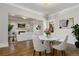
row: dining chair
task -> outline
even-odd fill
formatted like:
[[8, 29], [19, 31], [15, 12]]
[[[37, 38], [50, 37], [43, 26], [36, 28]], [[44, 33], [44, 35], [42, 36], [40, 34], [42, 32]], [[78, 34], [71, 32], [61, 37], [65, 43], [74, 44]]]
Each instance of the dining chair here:
[[54, 45], [52, 46], [53, 50], [53, 55], [54, 55], [55, 50], [57, 54], [57, 51], [61, 52], [62, 55], [65, 55], [65, 51], [67, 47], [67, 45], [68, 35], [66, 36], [64, 41], [58, 45]]
[[35, 52], [39, 52], [40, 57], [41, 56], [41, 52], [44, 52], [46, 56], [46, 51], [44, 43], [43, 45], [42, 43], [38, 36], [36, 35], [34, 35], [33, 38], [34, 38], [33, 41], [33, 46], [34, 48], [33, 55], [35, 55]]

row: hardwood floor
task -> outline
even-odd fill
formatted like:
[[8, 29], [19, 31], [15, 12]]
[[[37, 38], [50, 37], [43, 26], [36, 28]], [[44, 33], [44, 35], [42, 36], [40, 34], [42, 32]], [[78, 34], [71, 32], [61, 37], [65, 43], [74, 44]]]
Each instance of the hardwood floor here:
[[[25, 56], [26, 55], [26, 56], [29, 56], [30, 55], [31, 56], [32, 54], [33, 47], [29, 47], [29, 48], [27, 47], [26, 42], [19, 42], [19, 43], [16, 43], [15, 50], [14, 47], [11, 47], [11, 44], [10, 47], [7, 48], [2, 48], [0, 49], [0, 55], [7, 55], [7, 56]], [[13, 45], [12, 45], [13, 46]]]
[[[15, 48], [11, 47], [13, 46], [15, 46], [10, 44], [10, 46], [9, 47], [1, 48], [0, 49], [0, 56], [33, 56], [33, 48], [32, 43], [30, 47], [27, 47], [25, 40], [24, 42], [20, 42], [16, 43]], [[68, 49], [65, 51], [67, 56], [79, 56], [79, 49], [77, 48], [73, 45], [68, 45]], [[38, 52], [34, 55], [38, 56], [40, 54]], [[44, 52], [42, 54], [44, 57]], [[49, 53], [48, 56], [51, 56]], [[57, 56], [59, 56], [58, 53]], [[12, 48], [13, 48], [13, 49], [12, 50]]]

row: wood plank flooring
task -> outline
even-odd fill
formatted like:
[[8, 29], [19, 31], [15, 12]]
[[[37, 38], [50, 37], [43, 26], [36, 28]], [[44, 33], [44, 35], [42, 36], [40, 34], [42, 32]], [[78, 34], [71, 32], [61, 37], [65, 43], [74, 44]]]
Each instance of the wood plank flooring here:
[[[16, 49], [13, 48], [12, 50], [12, 47], [8, 46], [10, 47], [0, 48], [0, 56], [33, 56], [33, 48], [32, 44], [29, 48], [28, 46], [27, 48], [26, 41], [22, 42], [20, 42], [16, 43], [15, 48]], [[79, 49], [77, 48], [73, 45], [68, 45], [68, 49], [65, 51], [67, 56], [79, 56]], [[39, 56], [38, 52], [34, 55]], [[48, 56], [51, 56], [51, 54], [48, 54]], [[42, 54], [44, 57], [44, 52]], [[59, 56], [58, 54], [57, 56]]]

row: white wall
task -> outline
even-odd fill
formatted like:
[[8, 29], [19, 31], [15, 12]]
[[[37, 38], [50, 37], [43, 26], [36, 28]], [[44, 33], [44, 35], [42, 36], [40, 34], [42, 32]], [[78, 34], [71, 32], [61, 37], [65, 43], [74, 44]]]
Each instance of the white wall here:
[[[71, 28], [59, 29], [59, 20], [66, 19], [73, 17], [74, 17], [74, 24], [78, 24], [77, 23], [79, 24], [79, 6], [74, 6], [76, 7], [69, 8], [59, 12], [53, 15], [52, 16], [52, 20], [55, 20], [55, 32], [60, 34], [58, 35], [61, 37], [62, 37], [66, 34], [70, 34], [69, 35], [68, 43], [74, 44], [74, 43], [76, 40], [72, 33], [71, 34], [72, 30]], [[62, 38], [62, 40], [63, 40], [63, 39]]]
[[8, 12], [6, 11], [8, 11], [6, 7], [3, 7], [6, 5], [0, 4], [0, 48], [3, 47], [9, 46], [8, 45]]

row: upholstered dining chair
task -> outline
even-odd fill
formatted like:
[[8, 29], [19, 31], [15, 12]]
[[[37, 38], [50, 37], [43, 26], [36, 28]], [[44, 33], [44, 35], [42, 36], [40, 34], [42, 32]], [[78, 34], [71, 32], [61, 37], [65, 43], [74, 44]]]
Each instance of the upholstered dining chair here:
[[33, 38], [34, 38], [33, 41], [33, 46], [34, 48], [33, 55], [35, 55], [35, 52], [39, 52], [40, 57], [41, 56], [41, 52], [44, 52], [46, 56], [46, 50], [44, 44], [42, 44], [42, 43], [38, 36], [36, 35], [34, 35]]
[[[67, 45], [68, 35], [66, 35], [65, 40], [63, 42], [58, 45], [54, 45], [52, 46], [53, 50], [53, 56], [55, 51], [59, 51], [60, 51], [62, 55], [65, 55], [65, 51], [67, 47]], [[57, 53], [58, 52], [56, 52], [56, 53]]]

